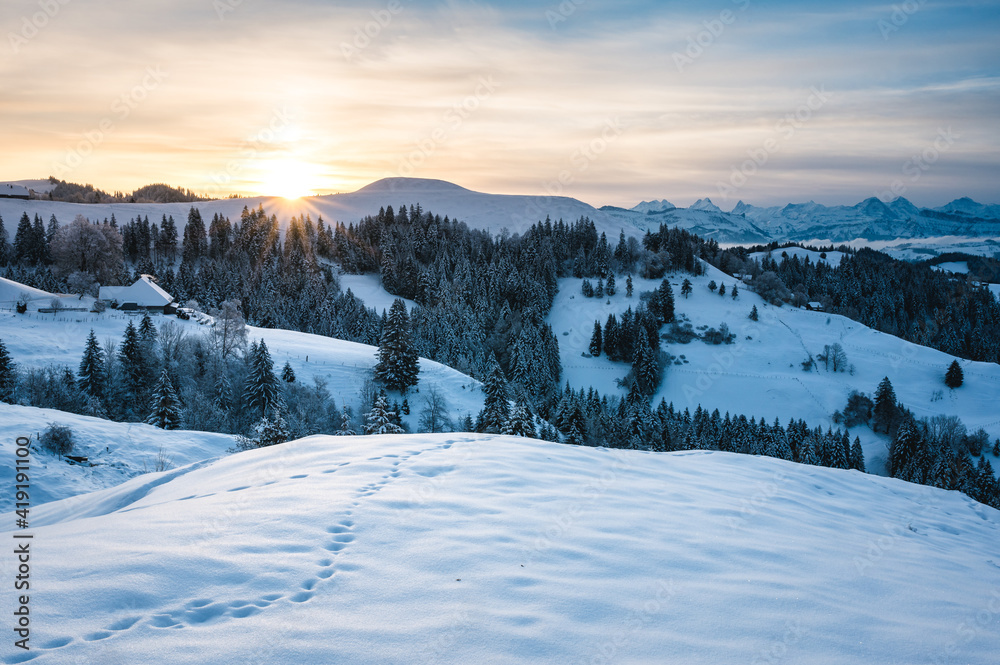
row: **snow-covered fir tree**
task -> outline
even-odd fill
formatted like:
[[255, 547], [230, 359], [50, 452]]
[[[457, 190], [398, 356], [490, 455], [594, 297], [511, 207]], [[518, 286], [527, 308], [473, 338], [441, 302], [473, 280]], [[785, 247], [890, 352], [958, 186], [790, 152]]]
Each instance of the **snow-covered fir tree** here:
[[395, 423], [394, 419], [396, 415], [389, 407], [387, 398], [384, 391], [381, 390], [371, 409], [366, 415], [365, 434], [368, 435], [391, 434], [398, 434], [404, 432], [403, 428]]
[[79, 366], [77, 387], [84, 393], [90, 397], [99, 399], [103, 396], [106, 382], [105, 363], [103, 352], [97, 340], [94, 330], [90, 329], [84, 352]]
[[502, 369], [495, 358], [491, 356], [489, 372], [484, 387], [485, 396], [484, 407], [477, 420], [477, 431], [489, 433], [500, 433], [504, 425], [510, 417], [510, 407], [506, 380]]
[[281, 376], [282, 380], [288, 383], [294, 383], [296, 380], [296, 376], [293, 369], [287, 360], [283, 367]]
[[405, 391], [409, 387], [417, 384], [419, 368], [418, 355], [411, 338], [410, 324], [405, 305], [402, 299], [396, 298], [391, 307], [383, 331], [378, 350], [378, 361], [374, 369], [375, 379], [391, 390]]
[[340, 428], [335, 433], [336, 436], [353, 436], [358, 433], [353, 428], [353, 417], [347, 404], [342, 405]]
[[534, 438], [536, 434], [532, 415], [523, 401], [518, 400], [508, 419], [504, 424], [501, 433], [507, 435]]
[[0, 339], [0, 402], [9, 403], [14, 403], [14, 392], [16, 381], [16, 368], [2, 339]]
[[183, 417], [181, 403], [177, 396], [168, 372], [164, 369], [153, 391], [151, 409], [145, 423], [167, 430], [173, 430], [181, 428], [183, 423]]
[[274, 373], [272, 360], [266, 343], [262, 340], [258, 343], [252, 344], [248, 354], [249, 370], [246, 380], [243, 395], [243, 400], [249, 413], [258, 418], [264, 418], [276, 411], [281, 406], [281, 389], [278, 379]]
[[595, 320], [594, 327], [589, 347], [589, 351], [592, 356], [597, 357], [601, 355], [602, 347], [602, 333], [599, 321]]

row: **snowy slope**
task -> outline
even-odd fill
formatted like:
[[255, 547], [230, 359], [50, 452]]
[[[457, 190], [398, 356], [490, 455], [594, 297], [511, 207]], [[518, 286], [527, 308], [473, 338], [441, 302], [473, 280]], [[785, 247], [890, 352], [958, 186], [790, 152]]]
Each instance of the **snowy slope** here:
[[93, 300], [91, 299], [83, 303], [73, 303], [78, 300], [78, 296], [61, 294], [57, 295], [10, 280], [0, 277], [0, 309], [14, 309], [17, 301], [25, 294], [28, 300], [28, 309], [35, 312], [40, 307], [49, 307], [54, 297], [58, 297], [65, 307], [90, 306]]
[[[707, 274], [697, 277], [678, 273], [670, 276], [678, 315], [687, 315], [694, 327], [728, 325], [737, 338], [733, 345], [709, 345], [697, 339], [688, 344], [662, 344], [663, 348], [683, 363], [668, 367], [663, 384], [654, 397], [654, 405], [662, 398], [682, 409], [701, 405], [705, 408], [787, 422], [791, 418], [802, 418], [812, 426], [834, 426], [830, 416], [844, 407], [851, 389], [873, 395], [880, 380], [888, 375], [899, 399], [920, 418], [942, 414], [959, 416], [971, 431], [983, 426], [993, 439], [1000, 436], [1000, 365], [960, 360], [967, 381], [960, 389], [948, 390], [942, 381], [952, 356], [878, 332], [847, 318], [785, 306], [771, 307], [741, 283], [738, 301], [708, 290], [710, 279], [731, 288], [735, 279], [707, 265]], [[620, 315], [628, 306], [637, 307], [639, 293], [657, 288], [659, 280], [635, 280], [635, 296], [629, 301], [621, 288], [613, 298], [587, 299], [580, 294], [580, 279], [560, 279], [560, 288], [548, 319], [558, 337], [565, 378], [575, 388], [591, 386], [603, 393], [622, 393], [613, 381], [627, 375], [629, 365], [585, 356], [596, 318], [604, 325], [610, 312]], [[801, 362], [822, 352], [825, 344], [841, 343], [854, 369], [854, 374], [822, 370], [803, 371]], [[850, 433], [861, 437], [869, 472], [882, 472], [886, 443], [862, 426]], [[681, 283], [686, 276], [694, 283], [690, 298], [680, 296]], [[759, 322], [749, 321], [748, 314], [755, 304], [759, 311]]]
[[801, 261], [808, 257], [811, 263], [825, 262], [834, 266], [838, 265], [846, 254], [838, 251], [822, 252], [805, 249], [801, 247], [790, 247], [782, 249], [776, 249], [769, 252], [757, 252], [750, 254], [750, 258], [759, 261], [766, 255], [780, 264], [786, 254], [789, 258], [796, 257]]
[[[1000, 636], [994, 626], [1000, 603], [1000, 513], [953, 493], [852, 472], [714, 452], [660, 454], [583, 448], [505, 437], [466, 435], [405, 435], [355, 438], [315, 437], [127, 483], [92, 495], [38, 507], [32, 513], [32, 652], [17, 652], [7, 638], [0, 652], [5, 663], [215, 663], [398, 663], [681, 662], [695, 665], [742, 662], [837, 663], [995, 662]], [[0, 559], [9, 580], [13, 557]]]
[[[53, 423], [71, 427], [74, 438], [73, 456], [87, 457], [91, 466], [80, 466], [53, 455], [41, 452], [33, 457], [31, 468], [31, 497], [34, 504], [62, 499], [117, 485], [131, 478], [158, 469], [171, 469], [209, 460], [222, 455], [234, 445], [233, 436], [202, 432], [166, 431], [144, 424], [115, 422], [53, 410], [0, 403], [0, 475], [8, 479], [14, 476], [16, 439], [20, 437], [32, 437], [33, 443], [48, 424]], [[9, 492], [0, 495], [0, 510], [6, 514], [13, 510], [14, 498]]]
[[[137, 322], [136, 318], [111, 309], [99, 314], [88, 312], [37, 313], [37, 306], [48, 306], [51, 294], [36, 290], [38, 298], [23, 316], [3, 308], [5, 295], [33, 290], [0, 277], [0, 335], [15, 363], [33, 367], [42, 367], [52, 364], [78, 367], [88, 333], [92, 328], [102, 346], [109, 337], [120, 342], [129, 320]], [[248, 326], [248, 340], [263, 339], [267, 344], [276, 367], [280, 369], [286, 361], [291, 365], [299, 381], [309, 384], [315, 377], [327, 382], [327, 388], [338, 404], [358, 405], [362, 385], [376, 361], [377, 347], [305, 333]], [[471, 377], [433, 361], [420, 359], [420, 382], [410, 400], [414, 409], [404, 420], [415, 429], [421, 403], [419, 389], [436, 385], [441, 390], [455, 419], [482, 409], [483, 397], [480, 383]], [[356, 286], [361, 293], [354, 291], [369, 306], [387, 309], [394, 298], [382, 289], [376, 277], [344, 276], [343, 287]], [[183, 321], [171, 316], [153, 316], [153, 322], [158, 326], [169, 321], [179, 326], [189, 335], [206, 334], [208, 329], [194, 321]], [[70, 296], [66, 306], [90, 307], [94, 299]]]

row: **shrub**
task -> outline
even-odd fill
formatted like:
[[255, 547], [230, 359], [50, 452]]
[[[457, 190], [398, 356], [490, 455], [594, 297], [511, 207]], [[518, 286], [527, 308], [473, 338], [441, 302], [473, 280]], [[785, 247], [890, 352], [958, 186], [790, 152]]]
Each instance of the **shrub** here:
[[977, 457], [981, 455], [985, 447], [988, 447], [989, 442], [988, 439], [989, 435], [983, 428], [979, 428], [974, 432], [966, 436], [965, 442], [970, 454]]
[[56, 455], [66, 455], [72, 452], [74, 446], [72, 430], [67, 426], [56, 424], [49, 424], [40, 437], [40, 444], [42, 448]]
[[874, 407], [874, 402], [866, 395], [855, 391], [851, 391], [842, 415], [846, 426], [851, 427], [862, 424], [867, 424], [871, 419]]
[[782, 302], [790, 298], [791, 295], [788, 289], [778, 275], [772, 271], [766, 271], [757, 277], [752, 284], [753, 289], [766, 301], [773, 305], [781, 306]]

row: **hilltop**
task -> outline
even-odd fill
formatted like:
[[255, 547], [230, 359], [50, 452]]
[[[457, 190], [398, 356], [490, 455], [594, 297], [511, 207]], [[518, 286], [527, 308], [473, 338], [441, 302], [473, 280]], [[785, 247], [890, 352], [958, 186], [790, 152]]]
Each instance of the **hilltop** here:
[[461, 434], [367, 437], [315, 437], [131, 480], [118, 487], [33, 510], [34, 566], [44, 590], [32, 595], [32, 615], [38, 617], [30, 654], [6, 654], [6, 663], [125, 662], [234, 663], [260, 659], [270, 662], [324, 663], [594, 661], [716, 663], [747, 661], [914, 663], [954, 658], [976, 665], [994, 662], [1000, 638], [990, 627], [1000, 576], [995, 544], [1000, 538], [1000, 514], [958, 494], [852, 472], [716, 452], [654, 453], [581, 448], [509, 437]]

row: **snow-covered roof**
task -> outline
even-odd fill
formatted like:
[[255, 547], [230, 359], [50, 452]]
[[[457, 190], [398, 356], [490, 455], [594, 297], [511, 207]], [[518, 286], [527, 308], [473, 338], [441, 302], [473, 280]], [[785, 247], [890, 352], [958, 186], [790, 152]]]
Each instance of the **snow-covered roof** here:
[[146, 307], [159, 307], [168, 305], [174, 301], [173, 297], [156, 284], [149, 275], [143, 275], [135, 283], [128, 287], [116, 286], [101, 286], [99, 293], [99, 300], [116, 300], [120, 303], [134, 303], [139, 306]]
[[25, 186], [8, 183], [0, 183], [0, 196], [5, 197], [18, 197], [29, 198], [29, 191]]

